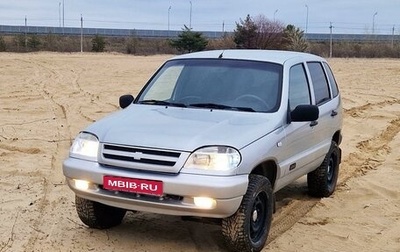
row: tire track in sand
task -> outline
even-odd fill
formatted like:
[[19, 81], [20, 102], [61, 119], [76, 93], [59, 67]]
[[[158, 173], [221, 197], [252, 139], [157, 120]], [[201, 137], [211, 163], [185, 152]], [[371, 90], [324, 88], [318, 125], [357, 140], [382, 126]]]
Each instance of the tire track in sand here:
[[357, 146], [358, 151], [350, 154], [348, 158], [342, 162], [342, 167], [345, 166], [348, 172], [343, 176], [341, 178], [342, 182], [341, 185], [345, 182], [350, 178], [356, 175], [363, 175], [369, 171], [375, 169], [385, 161], [386, 157], [390, 154], [392, 150], [390, 149], [389, 144], [400, 131], [400, 117], [398, 117], [389, 122], [389, 124], [384, 131], [370, 139], [359, 142]]
[[[35, 78], [31, 81], [37, 85], [44, 100], [49, 104], [48, 108], [52, 111], [53, 116], [56, 126], [54, 140], [55, 147], [51, 153], [50, 174], [45, 178], [43, 178], [41, 197], [37, 202], [38, 210], [38, 217], [33, 221], [32, 232], [26, 245], [26, 251], [34, 250], [38, 244], [38, 240], [42, 240], [52, 233], [47, 230], [41, 230], [42, 223], [50, 221], [52, 225], [56, 224], [58, 220], [46, 218], [59, 208], [53, 208], [55, 202], [61, 202], [67, 198], [64, 197], [60, 198], [56, 196], [56, 186], [65, 184], [64, 177], [58, 170], [64, 157], [63, 152], [68, 149], [75, 134], [70, 126], [76, 126], [70, 123], [80, 120], [73, 116], [78, 115], [86, 121], [92, 122], [96, 120], [83, 113], [80, 106], [75, 104], [75, 99], [84, 99], [89, 100], [97, 106], [95, 107], [100, 107], [99, 97], [83, 89], [79, 84], [79, 80], [84, 70], [76, 66], [69, 68], [60, 68], [57, 64], [53, 64], [46, 60], [40, 60], [32, 59], [25, 62], [33, 66], [34, 73]], [[63, 88], [60, 93], [60, 86]], [[69, 141], [64, 140], [69, 139]]]
[[[340, 172], [339, 182], [337, 190], [345, 190], [345, 185], [348, 180], [355, 176], [361, 176], [365, 174], [370, 170], [375, 169], [384, 162], [386, 158], [391, 152], [389, 144], [400, 131], [400, 116], [390, 121], [386, 129], [368, 140], [360, 141], [357, 145], [357, 151], [350, 154], [341, 164], [341, 170], [346, 172]], [[277, 209], [274, 217], [267, 243], [272, 241], [288, 230], [312, 209], [320, 200], [307, 196], [305, 188], [296, 199], [283, 199], [289, 202], [277, 202], [277, 204], [287, 204]], [[391, 106], [400, 102], [397, 98], [392, 100], [387, 100], [372, 104], [368, 103], [364, 105], [345, 110], [345, 113], [353, 117], [357, 117], [366, 110], [378, 109], [384, 106]], [[282, 192], [278, 192], [276, 197], [283, 192], [288, 189], [283, 188]], [[291, 198], [293, 195], [288, 194]]]
[[[55, 146], [51, 154], [50, 168], [50, 172], [47, 177], [42, 176], [43, 181], [39, 199], [37, 201], [38, 213], [37, 218], [33, 220], [33, 224], [31, 228], [34, 230], [30, 235], [25, 246], [26, 251], [34, 251], [37, 240], [42, 236], [45, 236], [45, 230], [41, 230], [41, 226], [44, 221], [46, 207], [50, 206], [48, 196], [55, 186], [54, 181], [57, 181], [59, 175], [57, 174], [56, 170], [59, 166], [57, 158], [62, 148], [64, 149], [65, 139], [69, 139], [69, 143], [71, 143], [71, 132], [69, 128], [67, 113], [65, 107], [54, 98], [54, 94], [51, 90], [51, 85], [62, 85], [62, 74], [52, 69], [44, 63], [40, 63], [36, 60], [30, 59], [24, 63], [32, 66], [35, 73], [32, 81], [37, 87], [46, 103], [49, 104], [48, 107], [52, 112], [56, 125], [55, 136], [56, 141], [54, 142]], [[64, 84], [67, 88], [69, 86]]]

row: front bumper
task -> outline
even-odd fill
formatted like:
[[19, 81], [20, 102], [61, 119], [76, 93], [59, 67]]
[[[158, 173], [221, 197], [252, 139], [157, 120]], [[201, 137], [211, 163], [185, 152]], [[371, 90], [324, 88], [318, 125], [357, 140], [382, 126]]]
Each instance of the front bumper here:
[[[63, 164], [63, 172], [67, 179], [67, 183], [77, 196], [108, 205], [125, 209], [163, 214], [186, 216], [192, 216], [218, 218], [224, 218], [230, 216], [235, 213], [238, 208], [247, 189], [248, 183], [248, 175], [224, 176], [217, 176], [186, 174], [181, 173], [172, 175], [166, 174], [138, 172], [138, 171], [126, 169], [118, 169], [105, 167], [95, 162], [71, 158], [67, 158]], [[120, 177], [162, 181], [163, 183], [163, 196], [159, 197], [112, 191], [106, 190], [102, 188], [103, 178], [106, 175]], [[206, 197], [213, 198], [216, 204], [210, 209], [200, 208], [194, 204], [194, 197]], [[81, 190], [76, 187], [74, 181], [75, 179], [90, 181], [89, 189]]]

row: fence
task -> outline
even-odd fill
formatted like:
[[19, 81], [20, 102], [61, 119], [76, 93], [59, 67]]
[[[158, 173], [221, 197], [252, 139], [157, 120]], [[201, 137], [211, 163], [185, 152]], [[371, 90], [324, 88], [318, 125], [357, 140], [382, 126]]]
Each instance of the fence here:
[[[82, 35], [87, 36], [100, 35], [104, 36], [123, 37], [132, 36], [140, 38], [173, 38], [178, 36], [182, 31], [170, 30], [149, 30], [127, 29], [88, 28], [82, 28]], [[20, 26], [0, 25], [0, 34], [36, 34], [40, 35], [51, 34], [77, 36], [81, 36], [81, 28], [73, 27], [54, 27], [32, 26]], [[332, 34], [332, 41], [350, 41], [357, 42], [362, 41], [391, 42], [400, 40], [400, 35], [385, 35], [363, 34]], [[315, 33], [308, 33], [304, 35], [307, 40], [317, 42], [330, 41], [331, 37], [331, 34]], [[228, 34], [232, 34], [231, 32], [201, 31], [206, 38], [213, 39], [220, 38]]]

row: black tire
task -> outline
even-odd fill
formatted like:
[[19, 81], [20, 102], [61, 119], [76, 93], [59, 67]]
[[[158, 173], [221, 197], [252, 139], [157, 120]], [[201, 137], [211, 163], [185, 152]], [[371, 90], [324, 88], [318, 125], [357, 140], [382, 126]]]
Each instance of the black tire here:
[[236, 213], [229, 217], [222, 220], [222, 234], [227, 245], [231, 250], [243, 252], [246, 251], [260, 251], [264, 246], [267, 239], [272, 220], [273, 206], [273, 195], [271, 185], [268, 179], [259, 175], [249, 175], [249, 186], [240, 206]]
[[339, 170], [339, 165], [341, 161], [341, 151], [336, 142], [332, 142], [330, 149], [321, 165], [315, 170], [307, 174], [307, 179], [309, 194], [314, 197], [329, 197], [335, 190], [338, 178]]
[[76, 208], [78, 215], [82, 222], [91, 228], [101, 229], [105, 229], [113, 227], [119, 225], [126, 214], [126, 210], [102, 204], [97, 202], [82, 198], [78, 196], [75, 196], [75, 200]]

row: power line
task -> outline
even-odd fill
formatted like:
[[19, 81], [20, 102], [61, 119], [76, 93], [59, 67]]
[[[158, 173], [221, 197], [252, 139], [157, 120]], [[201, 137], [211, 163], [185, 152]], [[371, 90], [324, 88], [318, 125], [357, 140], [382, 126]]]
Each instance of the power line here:
[[[107, 20], [91, 19], [89, 18], [84, 20], [86, 25], [95, 28], [104, 28], [108, 27], [113, 28], [140, 29], [159, 29], [165, 26], [165, 22], [158, 22], [154, 21], [150, 22], [139, 22], [119, 20]], [[361, 23], [339, 22], [335, 22], [335, 33], [360, 33], [362, 34], [371, 32], [371, 24]], [[203, 28], [196, 30], [209, 31], [221, 31], [221, 22], [224, 22], [224, 31], [233, 31], [236, 27], [236, 22], [231, 21], [221, 20], [220, 22], [196, 21], [196, 26]], [[328, 32], [326, 27], [329, 26], [329, 22], [309, 22], [307, 26], [307, 33], [326, 33]], [[374, 34], [392, 34], [392, 26], [400, 27], [400, 23], [391, 24], [379, 23], [374, 25]], [[29, 25], [42, 25], [47, 26], [51, 23], [60, 23], [60, 16], [58, 19], [52, 18], [29, 18]], [[0, 19], [0, 24], [13, 25], [21, 25], [23, 19], [4, 19]], [[74, 23], [77, 27], [80, 21], [78, 17], [69, 19], [65, 18], [65, 14], [63, 10], [62, 25], [63, 29], [66, 23], [70, 24]], [[171, 30], [179, 30], [182, 28], [182, 24], [174, 22], [170, 22], [170, 26]], [[303, 28], [304, 24], [299, 24], [293, 23], [297, 27]]]

